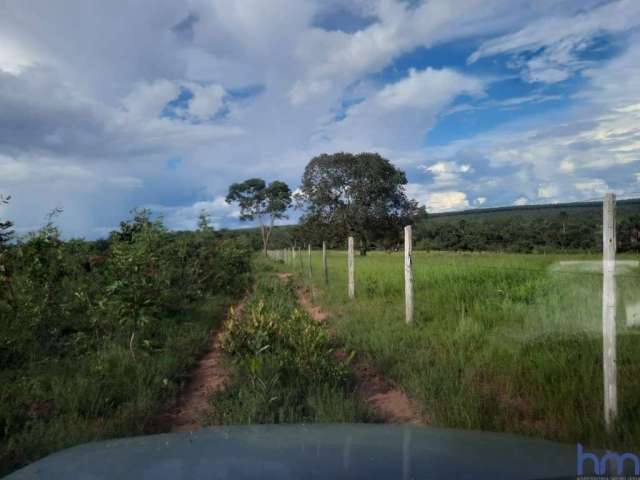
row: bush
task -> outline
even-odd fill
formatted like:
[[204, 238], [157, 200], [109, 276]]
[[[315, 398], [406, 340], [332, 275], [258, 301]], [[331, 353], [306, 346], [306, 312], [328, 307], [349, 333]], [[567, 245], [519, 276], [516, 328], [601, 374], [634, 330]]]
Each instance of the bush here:
[[299, 306], [295, 300], [296, 296], [292, 285], [271, 277], [258, 281], [256, 289], [242, 314], [234, 311], [226, 323], [221, 341], [223, 349], [232, 357], [237, 368], [237, 380], [220, 393], [216, 393], [210, 400], [212, 407], [210, 422], [215, 423], [272, 423], [314, 421], [360, 421], [373, 418], [370, 413], [358, 404], [349, 394], [352, 381], [347, 368], [348, 361], [338, 362], [325, 329], [310, 318]]
[[120, 436], [141, 433], [163, 403], [174, 394], [208, 338], [208, 332], [223, 312], [230, 296], [243, 293], [251, 278], [251, 251], [234, 241], [223, 241], [209, 228], [194, 232], [171, 233], [146, 210], [138, 210], [105, 242], [63, 241], [56, 227], [50, 222], [40, 230], [17, 240], [14, 245], [2, 245], [0, 251], [0, 365], [0, 474], [59, 448], [85, 441], [116, 435]]

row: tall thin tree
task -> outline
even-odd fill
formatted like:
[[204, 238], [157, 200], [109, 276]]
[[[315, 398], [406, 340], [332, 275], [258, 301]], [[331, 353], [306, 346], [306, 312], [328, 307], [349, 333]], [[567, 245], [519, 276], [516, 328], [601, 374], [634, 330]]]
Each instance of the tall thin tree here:
[[240, 208], [240, 221], [257, 221], [260, 229], [264, 255], [267, 255], [268, 247], [271, 234], [275, 221], [286, 217], [286, 211], [291, 206], [292, 200], [291, 190], [286, 183], [277, 180], [267, 185], [263, 179], [257, 178], [252, 178], [239, 183], [235, 183], [230, 186], [226, 200], [227, 204], [237, 203]]

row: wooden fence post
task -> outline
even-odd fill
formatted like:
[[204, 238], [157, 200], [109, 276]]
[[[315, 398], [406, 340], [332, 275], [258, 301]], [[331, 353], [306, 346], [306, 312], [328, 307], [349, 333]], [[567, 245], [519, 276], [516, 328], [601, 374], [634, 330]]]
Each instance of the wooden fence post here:
[[308, 272], [310, 280], [312, 279], [312, 252], [311, 243], [309, 243], [308, 246]]
[[603, 308], [602, 312], [603, 324], [603, 366], [604, 388], [604, 416], [606, 431], [611, 432], [617, 416], [617, 377], [616, 354], [616, 290], [615, 267], [616, 245], [615, 204], [615, 195], [611, 193], [606, 193], [603, 204], [603, 287], [602, 302]]
[[299, 265], [300, 272], [302, 275], [304, 269], [302, 252], [301, 247], [298, 247]]
[[413, 296], [414, 292], [413, 287], [412, 260], [412, 229], [411, 225], [404, 226], [404, 240], [405, 244], [404, 259], [405, 287], [405, 315], [406, 323], [410, 325], [413, 324], [414, 308]]
[[322, 246], [322, 256], [323, 272], [325, 285], [328, 285], [329, 281], [328, 276], [328, 267], [327, 256], [326, 243], [327, 242], [323, 241]]
[[354, 254], [354, 240], [352, 236], [348, 236], [348, 297], [352, 300], [355, 296], [355, 277]]

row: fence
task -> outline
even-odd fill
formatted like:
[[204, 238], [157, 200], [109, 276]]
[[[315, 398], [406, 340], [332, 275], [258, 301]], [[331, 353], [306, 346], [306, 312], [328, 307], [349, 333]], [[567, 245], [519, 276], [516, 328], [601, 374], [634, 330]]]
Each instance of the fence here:
[[[602, 330], [604, 410], [604, 421], [607, 431], [611, 431], [618, 415], [616, 325], [617, 298], [616, 289], [616, 277], [630, 276], [640, 278], [638, 275], [627, 275], [616, 271], [616, 235], [615, 212], [616, 199], [614, 194], [608, 193], [603, 200], [603, 243], [602, 272], [594, 271], [579, 272], [590, 275], [598, 275], [602, 277]], [[407, 226], [404, 230], [404, 297], [405, 323], [413, 326], [415, 313], [414, 294], [414, 276], [412, 226]], [[349, 236], [347, 243], [347, 270], [346, 289], [347, 297], [352, 300], [356, 297], [356, 262], [354, 254], [354, 238]], [[296, 268], [295, 262], [299, 260], [299, 270], [303, 272], [302, 254], [301, 247], [291, 247], [293, 248], [268, 252], [270, 256]], [[322, 241], [322, 253], [321, 266], [323, 281], [328, 286], [330, 282], [326, 243]], [[308, 276], [312, 278], [312, 252], [311, 245], [307, 245]], [[501, 271], [510, 270], [532, 271], [534, 269], [507, 267], [486, 267], [484, 268], [494, 268]], [[629, 323], [630, 314], [626, 314]]]

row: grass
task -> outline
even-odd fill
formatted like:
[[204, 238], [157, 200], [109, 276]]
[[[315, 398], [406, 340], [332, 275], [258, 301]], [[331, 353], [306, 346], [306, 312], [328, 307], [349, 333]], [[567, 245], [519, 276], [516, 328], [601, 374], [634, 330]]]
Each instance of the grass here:
[[[519, 255], [515, 254], [415, 252], [414, 257], [416, 324], [411, 327], [404, 324], [403, 253], [372, 252], [366, 257], [356, 257], [356, 299], [350, 302], [346, 294], [346, 255], [342, 252], [329, 252], [329, 286], [325, 285], [322, 276], [320, 252], [312, 254], [312, 283], [315, 299], [333, 312], [338, 334], [347, 347], [362, 353], [383, 373], [401, 385], [420, 405], [426, 417], [436, 426], [511, 432], [602, 447], [640, 449], [640, 328], [627, 325], [625, 307], [640, 301], [640, 273], [635, 267], [618, 277], [618, 371], [619, 421], [614, 435], [606, 435], [603, 423], [601, 312], [602, 275], [573, 266], [556, 268], [560, 260], [599, 260], [595, 255]], [[309, 282], [305, 251], [304, 261], [278, 267], [300, 272], [300, 277]]]
[[230, 355], [235, 367], [235, 376], [224, 391], [214, 394], [210, 399], [210, 409], [207, 424], [256, 424], [330, 422], [356, 422], [375, 421], [373, 414], [355, 398], [352, 379], [347, 366], [337, 360], [325, 329], [312, 320], [297, 302], [295, 288], [291, 281], [283, 281], [270, 273], [263, 263], [256, 285], [242, 312], [229, 320], [225, 326], [222, 342], [224, 350]]
[[185, 380], [187, 374], [206, 345], [209, 331], [219, 323], [227, 309], [229, 299], [218, 295], [172, 317], [167, 317], [158, 322], [156, 341], [163, 346], [161, 350], [137, 350], [133, 355], [127, 345], [106, 340], [99, 349], [81, 353], [75, 352], [59, 357], [45, 357], [12, 370], [4, 369], [0, 371], [0, 418], [5, 427], [3, 444], [0, 448], [0, 475], [57, 450], [81, 443], [107, 438], [127, 436], [155, 431], [157, 427], [154, 422], [156, 416], [176, 394]]

